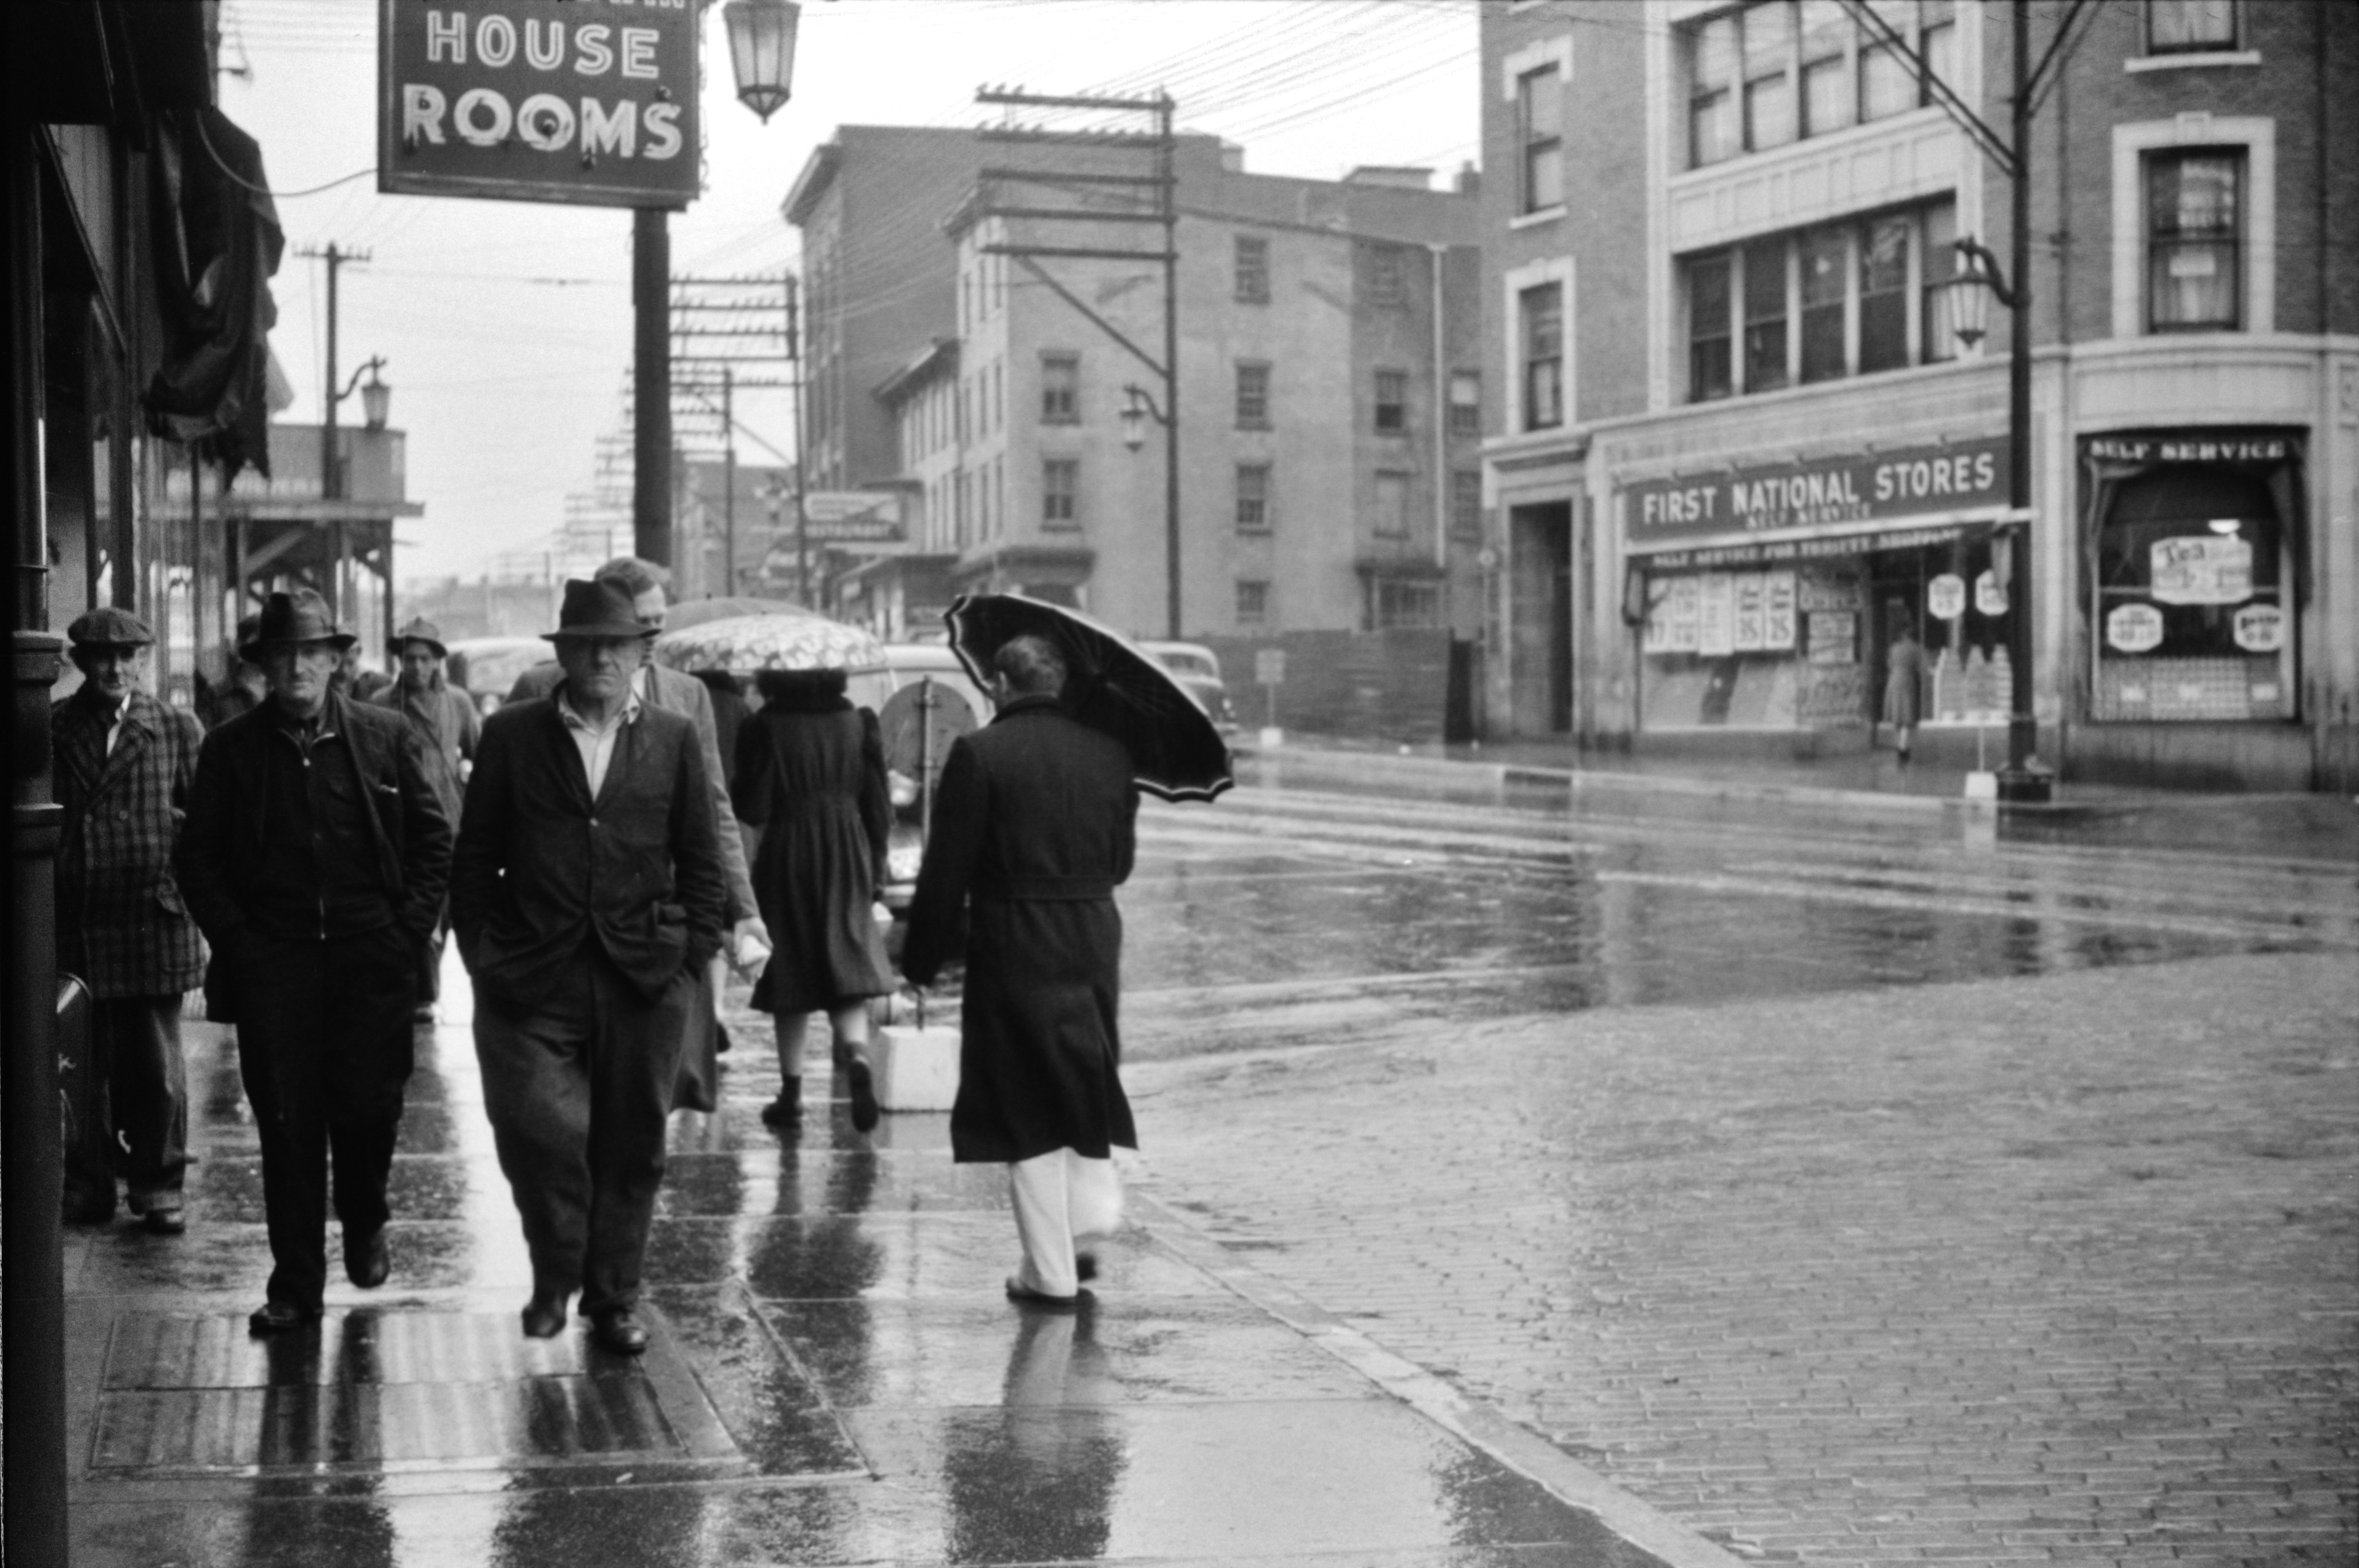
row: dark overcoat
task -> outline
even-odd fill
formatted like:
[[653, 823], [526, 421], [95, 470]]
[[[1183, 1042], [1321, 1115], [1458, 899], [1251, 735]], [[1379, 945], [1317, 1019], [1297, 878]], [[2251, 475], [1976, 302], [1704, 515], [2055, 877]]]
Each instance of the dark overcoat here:
[[740, 729], [734, 797], [739, 818], [763, 830], [753, 869], [754, 890], [774, 948], [751, 1000], [756, 1010], [778, 1013], [809, 1012], [891, 992], [894, 984], [872, 913], [892, 818], [886, 769], [875, 716], [832, 694], [816, 703], [773, 697]]
[[1071, 719], [1052, 698], [1025, 697], [1006, 704], [988, 727], [954, 743], [945, 765], [906, 941], [903, 969], [914, 983], [929, 984], [963, 943], [965, 958], [961, 1082], [951, 1121], [955, 1161], [1014, 1162], [1062, 1148], [1103, 1159], [1114, 1145], [1136, 1148], [1132, 1113], [1119, 1078], [1118, 990], [1122, 928], [1113, 892], [1133, 870], [1137, 798], [1130, 756], [1119, 741]]
[[686, 967], [693, 977], [720, 947], [725, 893], [712, 798], [695, 728], [687, 718], [647, 703], [620, 731], [598, 795], [592, 800], [581, 753], [553, 699], [503, 707], [486, 721], [467, 795], [451, 885], [451, 922], [481, 1002], [527, 1011], [544, 1000], [584, 943], [593, 938], [648, 1002], [658, 1000]]
[[[237, 1000], [231, 985], [247, 933], [247, 911], [265, 892], [258, 883], [268, 834], [266, 772], [274, 730], [273, 701], [226, 720], [203, 740], [175, 867], [186, 903], [214, 950], [205, 984], [209, 1019], [234, 1021]], [[331, 693], [326, 727], [345, 740], [370, 806], [366, 816], [382, 881], [414, 944], [418, 960], [417, 995], [430, 996], [436, 961], [434, 940], [451, 871], [452, 828], [434, 788], [423, 743], [405, 720], [394, 713]]]
[[459, 822], [463, 791], [459, 764], [473, 760], [479, 743], [481, 719], [464, 692], [451, 687], [438, 673], [429, 689], [418, 693], [400, 681], [367, 700], [399, 714], [418, 731], [428, 752], [438, 793], [455, 831]]
[[206, 957], [203, 944], [173, 872], [172, 858], [194, 779], [204, 731], [191, 714], [166, 706], [144, 691], [131, 691], [114, 750], [107, 752], [108, 715], [86, 687], [52, 708], [55, 794], [64, 814], [56, 886], [60, 968], [81, 978], [98, 1000], [143, 996], [178, 996], [201, 982]]

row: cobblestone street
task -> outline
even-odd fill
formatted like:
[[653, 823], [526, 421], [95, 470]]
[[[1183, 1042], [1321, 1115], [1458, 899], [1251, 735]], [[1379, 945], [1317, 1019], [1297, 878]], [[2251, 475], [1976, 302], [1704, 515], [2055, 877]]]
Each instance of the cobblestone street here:
[[[1539, 1432], [1593, 1471], [1746, 1558], [1825, 1565], [1948, 1560], [2095, 1563], [2349, 1562], [2359, 1546], [2353, 1385], [2359, 1361], [2359, 971], [2341, 938], [2327, 952], [2121, 949], [2142, 960], [1978, 979], [1889, 972], [1815, 995], [1759, 995], [1743, 965], [1710, 976], [1726, 948], [1775, 946], [1782, 906], [1767, 889], [1723, 914], [1677, 1003], [1495, 1013], [1480, 986], [1440, 1008], [1414, 988], [1272, 986], [1202, 1054], [1178, 1044], [1186, 998], [1143, 995], [1132, 1013], [1154, 1061], [1132, 1072], [1156, 1193], [1256, 1266], [1400, 1355]], [[2085, 860], [2079, 907], [2137, 923], [2225, 919], [2220, 902], [2256, 893], [2190, 878], [2180, 903], [2124, 902], [2122, 878], [2167, 886], [2173, 868], [2132, 857], [2112, 871]], [[1493, 874], [1455, 859], [1404, 872], [1431, 883], [1423, 909], [1437, 921]], [[1359, 944], [1358, 958], [1400, 937], [1390, 925]], [[2347, 878], [2313, 884], [2328, 903], [2348, 896]], [[1138, 925], [1161, 921], [1142, 891]]]

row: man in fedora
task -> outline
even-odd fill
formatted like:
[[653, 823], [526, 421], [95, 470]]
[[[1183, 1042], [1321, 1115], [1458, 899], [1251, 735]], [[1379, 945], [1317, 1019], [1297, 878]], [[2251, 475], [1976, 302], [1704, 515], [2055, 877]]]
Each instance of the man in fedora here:
[[451, 833], [422, 742], [399, 716], [345, 698], [330, 685], [342, 652], [353, 643], [316, 591], [301, 589], [268, 597], [248, 651], [268, 676], [269, 699], [214, 730], [201, 749], [178, 864], [188, 903], [216, 953], [207, 989], [210, 1015], [237, 1022], [241, 1072], [258, 1130], [273, 1267], [265, 1303], [248, 1321], [257, 1335], [295, 1329], [320, 1316], [326, 1272], [324, 1238], [331, 1154], [346, 1272], [355, 1285], [373, 1289], [388, 1276], [386, 1184], [414, 1051], [412, 1015], [428, 969], [449, 875]]
[[[710, 690], [698, 677], [655, 664], [644, 659], [632, 681], [635, 694], [643, 702], [688, 717], [696, 728], [721, 828], [720, 846], [726, 888], [725, 914], [732, 946], [750, 940], [766, 948], [770, 940], [752, 886], [744, 840], [736, 827], [727, 784], [730, 754], [721, 750], [718, 720]], [[682, 1070], [674, 1106], [708, 1112], [716, 1109], [717, 1054], [729, 1047], [716, 1013], [722, 977], [716, 972], [700, 975], [683, 1022]], [[668, 613], [667, 569], [633, 556], [605, 561], [594, 578], [619, 589], [630, 598], [635, 622], [649, 643], [663, 632]], [[551, 661], [527, 669], [515, 682], [506, 701], [515, 703], [549, 696], [564, 675], [560, 665]]]
[[[443, 671], [448, 651], [436, 624], [421, 617], [415, 618], [395, 634], [400, 671], [396, 684], [368, 700], [401, 714], [417, 732], [428, 753], [436, 791], [455, 830], [461, 818], [463, 787], [479, 743], [481, 719], [465, 694], [449, 687]], [[430, 1022], [439, 990], [439, 964], [447, 917], [436, 928], [435, 949], [438, 968], [419, 1012], [421, 1022]]]
[[574, 1291], [601, 1346], [625, 1355], [644, 1350], [647, 1337], [636, 1314], [642, 1260], [665, 1163], [665, 1132], [686, 1017], [699, 973], [721, 944], [726, 894], [712, 791], [697, 730], [690, 719], [642, 699], [634, 683], [647, 643], [625, 587], [603, 579], [567, 582], [554, 643], [563, 676], [549, 697], [504, 706], [485, 722], [453, 867], [451, 920], [475, 989], [474, 1028], [487, 1112], [532, 1258], [534, 1290], [522, 1315], [526, 1334], [543, 1338], [561, 1332]]
[[182, 995], [201, 979], [205, 950], [172, 874], [171, 860], [204, 733], [192, 715], [162, 704], [142, 688], [146, 650], [154, 641], [147, 625], [128, 611], [104, 607], [77, 617], [67, 631], [82, 685], [51, 709], [56, 791], [65, 814], [56, 887], [60, 968], [82, 979], [94, 1001], [88, 1053], [68, 1087], [71, 1115], [65, 1171], [68, 1217], [103, 1224], [115, 1212], [117, 1167], [127, 1181], [129, 1208], [153, 1231], [174, 1236], [184, 1230], [182, 1191], [187, 1125], [185, 1069], [179, 1031]]

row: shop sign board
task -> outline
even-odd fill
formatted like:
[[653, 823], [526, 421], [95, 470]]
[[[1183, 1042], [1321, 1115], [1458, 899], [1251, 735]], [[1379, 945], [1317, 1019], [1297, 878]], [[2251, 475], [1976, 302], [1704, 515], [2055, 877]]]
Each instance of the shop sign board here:
[[1797, 581], [1793, 571], [1764, 573], [1764, 647], [1772, 650], [1789, 650], [1794, 646], [1797, 622]]
[[1627, 540], [1638, 549], [1659, 541], [1775, 532], [2004, 507], [2007, 466], [2005, 437], [1735, 470], [1634, 484], [1625, 491]]
[[1931, 579], [1927, 587], [1928, 612], [1935, 619], [1953, 622], [1963, 614], [1965, 606], [1965, 583], [1962, 578], [1952, 573], [1942, 573]]
[[2083, 444], [2087, 456], [2096, 460], [2139, 464], [2160, 463], [2261, 463], [2284, 461], [2294, 453], [2294, 443], [2283, 437], [2249, 438], [2124, 437], [2105, 436], [2087, 438]]
[[1735, 611], [1734, 579], [1728, 573], [1708, 573], [1699, 578], [1699, 638], [1696, 651], [1704, 657], [1724, 656], [1735, 651]]
[[2008, 593], [1993, 570], [1985, 569], [1977, 575], [1974, 584], [1975, 612], [1985, 617], [1998, 617], [2007, 613], [2009, 606]]
[[2164, 622], [2160, 611], [2151, 605], [2143, 603], [2130, 603], [2118, 606], [2107, 613], [2105, 623], [2105, 636], [2108, 645], [2122, 653], [2136, 654], [2148, 652], [2161, 643], [2164, 636]]
[[2249, 542], [2237, 535], [2211, 534], [2156, 539], [2150, 548], [2151, 597], [2165, 604], [2239, 604], [2252, 597], [2252, 550]]
[[415, 0], [380, 0], [379, 190], [394, 193], [633, 207], [683, 209], [699, 192], [698, 43], [701, 6], [694, 0], [501, 0], [464, 6]]
[[1848, 533], [1831, 536], [1755, 540], [1646, 553], [1635, 558], [1649, 572], [1663, 572], [1700, 568], [1756, 566], [1841, 558], [1882, 550], [1951, 544], [1965, 538], [1965, 525], [1951, 525]]
[[2232, 626], [2234, 639], [2239, 647], [2256, 654], [2278, 652], [2284, 641], [2284, 616], [2280, 607], [2269, 604], [2247, 604], [2234, 612]]

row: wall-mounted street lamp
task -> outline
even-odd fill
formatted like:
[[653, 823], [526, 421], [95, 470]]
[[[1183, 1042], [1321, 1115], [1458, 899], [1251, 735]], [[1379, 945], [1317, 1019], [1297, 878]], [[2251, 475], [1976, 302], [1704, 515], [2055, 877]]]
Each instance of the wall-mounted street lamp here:
[[765, 122], [789, 100], [800, 6], [793, 0], [728, 0], [723, 9], [738, 98]]
[[1146, 388], [1130, 383], [1124, 387], [1127, 401], [1119, 411], [1123, 442], [1129, 450], [1136, 452], [1142, 449], [1146, 438], [1146, 425], [1150, 416], [1158, 425], [1168, 425], [1169, 421]]
[[1182, 635], [1181, 546], [1179, 487], [1179, 434], [1177, 423], [1176, 384], [1167, 372], [1165, 393], [1173, 405], [1168, 413], [1144, 386], [1127, 383], [1123, 389], [1127, 400], [1118, 412], [1124, 445], [1135, 454], [1144, 447], [1149, 417], [1164, 428], [1166, 439], [1166, 504], [1167, 636], [1175, 640]]
[[385, 362], [382, 358], [375, 358], [364, 367], [369, 374], [369, 380], [360, 387], [365, 427], [371, 430], [384, 430], [388, 425], [391, 387], [381, 381], [378, 373]]
[[1944, 285], [1952, 330], [1960, 342], [1972, 351], [1986, 335], [1992, 300], [2011, 310], [2019, 308], [2018, 294], [2008, 286], [1995, 255], [1976, 240], [1969, 237], [1953, 242], [1966, 265]]

